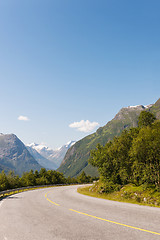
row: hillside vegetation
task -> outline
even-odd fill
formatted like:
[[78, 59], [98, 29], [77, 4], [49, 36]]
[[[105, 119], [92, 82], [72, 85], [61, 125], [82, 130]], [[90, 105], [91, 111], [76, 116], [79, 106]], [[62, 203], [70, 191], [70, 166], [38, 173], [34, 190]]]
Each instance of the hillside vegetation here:
[[56, 184], [66, 184], [85, 183], [89, 183], [96, 179], [94, 179], [90, 176], [88, 176], [83, 172], [76, 178], [65, 178], [63, 174], [58, 172], [54, 170], [48, 170], [48, 172], [45, 168], [41, 168], [41, 170], [39, 171], [35, 171], [31, 170], [28, 172], [24, 172], [21, 177], [20, 177], [13, 172], [14, 171], [10, 171], [7, 175], [4, 171], [0, 172], [0, 192], [5, 190], [31, 186], [51, 185]]
[[155, 119], [155, 117], [152, 113], [148, 112], [142, 111], [139, 117], [138, 127], [132, 128], [128, 131], [125, 130], [119, 137], [115, 137], [112, 141], [108, 142], [105, 146], [99, 144], [96, 149], [91, 151], [91, 155], [89, 161], [92, 165], [97, 167], [100, 175], [100, 180], [93, 187], [89, 189], [91, 192], [99, 194], [99, 196], [104, 193], [110, 194], [107, 196], [115, 200], [128, 200], [131, 202], [139, 202], [147, 204], [160, 205], [160, 121]]
[[154, 115], [148, 112], [142, 111], [139, 118], [139, 127], [135, 128], [132, 128], [128, 131], [123, 131], [120, 137], [115, 137], [112, 141], [108, 142], [105, 146], [99, 144], [96, 149], [91, 151], [91, 156], [89, 161], [92, 165], [97, 167], [100, 174], [103, 187], [103, 191], [108, 192], [118, 188], [129, 183], [133, 183], [137, 185], [145, 184], [149, 184], [153, 185], [158, 189], [160, 189], [160, 125], [160, 121], [155, 121]]
[[82, 172], [83, 171], [84, 171], [88, 174], [94, 176], [98, 176], [98, 173], [97, 168], [92, 166], [88, 164], [88, 160], [90, 155], [90, 151], [96, 148], [97, 144], [99, 144], [103, 146], [108, 142], [114, 138], [116, 136], [120, 136], [123, 130], [138, 126], [138, 118], [140, 113], [145, 110], [146, 111], [153, 113], [156, 115], [157, 119], [160, 119], [160, 99], [153, 105], [152, 105], [145, 107], [141, 105], [134, 107], [132, 107], [122, 108], [119, 112], [114, 118], [114, 119], [107, 123], [104, 127], [100, 127], [96, 132], [88, 136], [77, 142], [68, 150], [62, 163], [58, 171], [63, 172], [66, 177], [71, 176], [71, 177], [76, 176]]

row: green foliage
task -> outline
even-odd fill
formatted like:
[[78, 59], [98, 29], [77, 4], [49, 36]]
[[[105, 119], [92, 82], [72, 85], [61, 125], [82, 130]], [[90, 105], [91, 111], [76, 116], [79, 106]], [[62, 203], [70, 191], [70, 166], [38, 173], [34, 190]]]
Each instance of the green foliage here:
[[6, 176], [7, 178], [8, 183], [8, 187], [11, 189], [15, 188], [19, 188], [21, 186], [20, 179], [18, 175], [15, 175], [14, 171], [9, 171], [8, 175]]
[[155, 120], [156, 119], [154, 115], [155, 114], [149, 113], [151, 112], [142, 111], [140, 114], [138, 124], [139, 127], [151, 126], [151, 125]]
[[22, 187], [23, 186], [30, 186], [43, 185], [58, 184], [62, 184], [66, 183], [66, 179], [64, 178], [63, 174], [52, 170], [48, 170], [48, 172], [45, 168], [41, 168], [40, 172], [36, 171], [34, 173], [32, 169], [30, 172], [25, 172], [22, 176], [20, 180], [21, 180]]
[[66, 179], [66, 183], [69, 184], [76, 184], [77, 182], [77, 180], [78, 179], [69, 177]]
[[0, 175], [0, 191], [6, 190], [9, 186], [8, 180], [6, 175], [4, 171], [2, 171]]
[[72, 177], [65, 178], [63, 174], [54, 170], [48, 170], [48, 171], [44, 168], [42, 168], [38, 173], [37, 169], [35, 172], [32, 170], [23, 173], [22, 177], [20, 177], [17, 175], [12, 171], [11, 171], [6, 175], [4, 171], [3, 170], [0, 174], [0, 191], [22, 187], [33, 186], [49, 185], [58, 184], [66, 184], [85, 183], [92, 182], [94, 179], [89, 176], [86, 175], [85, 172], [84, 172], [78, 176], [80, 177], [74, 178], [70, 178]]
[[23, 174], [20, 180], [23, 187], [24, 186], [34, 186], [36, 182], [33, 170], [31, 170], [28, 172], [23, 173]]
[[15, 175], [13, 171], [11, 171], [6, 175], [3, 170], [0, 174], [0, 191], [21, 187], [33, 186], [40, 185], [62, 184], [65, 184], [67, 181], [63, 175], [64, 174], [51, 170], [47, 170], [43, 168], [38, 172], [37, 169], [34, 173], [32, 169], [28, 172], [24, 172], [21, 178], [17, 175]]
[[152, 127], [147, 126], [149, 127], [143, 128], [141, 129], [138, 136], [133, 140], [132, 147], [130, 151], [130, 155], [133, 160], [133, 164], [132, 168], [133, 172], [133, 178], [136, 183], [141, 184], [145, 182], [149, 183], [153, 183], [157, 186], [156, 187], [160, 189], [160, 121], [153, 123]]
[[104, 147], [100, 145], [98, 145], [96, 150], [91, 151], [91, 156], [89, 160], [89, 164], [90, 163], [94, 166], [98, 167], [99, 172], [102, 177], [106, 183], [112, 182], [114, 184], [125, 184], [130, 181], [131, 175], [132, 159], [130, 159], [129, 154], [129, 150], [131, 147], [133, 138], [137, 136], [139, 129], [137, 128], [133, 128], [128, 131], [128, 132], [125, 130], [120, 137], [116, 137], [111, 141], [107, 143]]
[[[124, 130], [119, 137], [115, 137], [112, 141], [108, 142], [105, 146], [98, 144], [96, 149], [91, 151], [89, 163], [97, 167], [101, 177], [101, 192], [111, 192], [119, 188], [124, 185], [131, 183], [138, 185], [146, 183], [147, 185], [151, 184], [160, 190], [160, 121], [156, 121], [153, 123], [154, 118], [153, 114], [147, 113], [148, 114], [142, 112], [140, 118], [140, 124], [141, 128], [132, 128], [128, 131]], [[143, 123], [142, 118], [144, 121]]]
[[84, 171], [77, 177], [78, 184], [79, 183], [88, 183], [92, 181], [92, 179], [89, 175], [88, 177]]

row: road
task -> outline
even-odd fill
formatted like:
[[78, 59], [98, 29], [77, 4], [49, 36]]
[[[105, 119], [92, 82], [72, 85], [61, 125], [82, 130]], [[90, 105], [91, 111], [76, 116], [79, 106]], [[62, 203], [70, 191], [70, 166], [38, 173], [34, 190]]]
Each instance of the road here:
[[160, 239], [160, 209], [132, 204], [122, 203], [100, 199], [90, 197], [79, 194], [76, 190], [78, 186], [64, 186], [60, 187], [50, 188], [24, 192], [9, 197], [1, 201], [0, 202], [0, 240], [80, 240], [129, 240], [153, 240]]

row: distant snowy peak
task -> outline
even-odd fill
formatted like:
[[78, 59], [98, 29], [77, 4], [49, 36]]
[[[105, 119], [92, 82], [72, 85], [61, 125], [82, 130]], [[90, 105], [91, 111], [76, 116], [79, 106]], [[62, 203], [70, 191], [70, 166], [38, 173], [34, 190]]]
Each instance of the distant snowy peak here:
[[32, 143], [25, 145], [32, 148], [39, 152], [40, 151], [44, 150], [53, 151], [58, 151], [63, 148], [67, 148], [68, 149], [75, 144], [76, 141], [70, 141], [68, 142], [64, 145], [60, 147], [59, 148], [54, 150], [50, 148], [43, 144]]
[[141, 108], [142, 107], [143, 108], [145, 106], [141, 105], [137, 105], [133, 106], [129, 106], [126, 108]]
[[31, 148], [35, 150], [41, 155], [45, 158], [57, 165], [57, 169], [59, 167], [68, 149], [75, 144], [75, 141], [69, 141], [68, 143], [59, 148], [55, 150], [52, 149], [43, 144], [39, 144], [35, 143], [27, 144], [26, 146]]
[[61, 150], [66, 148], [67, 150], [77, 142], [75, 141], [70, 141], [68, 142], [64, 145], [56, 149], [55, 152], [60, 151], [61, 151]]
[[122, 108], [114, 118], [114, 120], [121, 120], [126, 119], [126, 113], [130, 119], [132, 119], [132, 115], [133, 113], [138, 116], [139, 116], [139, 115], [141, 112], [142, 111], [149, 109], [152, 107], [152, 104], [148, 105], [140, 105], [130, 106]]
[[153, 104], [149, 104], [151, 105], [144, 105], [146, 106], [141, 105], [129, 106], [125, 108], [130, 109], [137, 109], [135, 108], [139, 109], [142, 108], [140, 109], [145, 109], [149, 108], [153, 106]]
[[149, 104], [151, 105], [146, 105], [143, 107], [148, 108], [149, 108], [153, 106], [153, 104]]

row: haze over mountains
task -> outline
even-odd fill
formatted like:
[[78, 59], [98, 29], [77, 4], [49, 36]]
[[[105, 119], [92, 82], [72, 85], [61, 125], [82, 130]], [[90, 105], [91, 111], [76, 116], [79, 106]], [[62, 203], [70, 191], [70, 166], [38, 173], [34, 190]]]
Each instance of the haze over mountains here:
[[29, 150], [32, 155], [38, 162], [40, 164], [46, 168], [53, 169], [57, 169], [60, 165], [68, 149], [75, 144], [75, 141], [71, 141], [69, 142], [58, 149], [54, 150], [42, 144], [38, 144], [34, 143], [28, 144], [26, 145], [28, 150]]
[[83, 171], [84, 171], [88, 174], [95, 176], [98, 174], [97, 169], [88, 164], [89, 154], [90, 156], [90, 151], [96, 147], [98, 143], [105, 145], [106, 143], [114, 138], [114, 136], [119, 136], [124, 129], [128, 129], [132, 127], [136, 127], [138, 123], [138, 117], [140, 113], [142, 110], [149, 111], [155, 114], [156, 118], [160, 120], [160, 99], [154, 104], [153, 104], [146, 106], [141, 105], [135, 106], [131, 106], [123, 108], [116, 114], [116, 116], [103, 127], [101, 127], [94, 133], [90, 135], [75, 143], [67, 152], [63, 161], [61, 165], [58, 169], [58, 171], [63, 172], [66, 177], [70, 176], [73, 177], [77, 176], [79, 174]]

